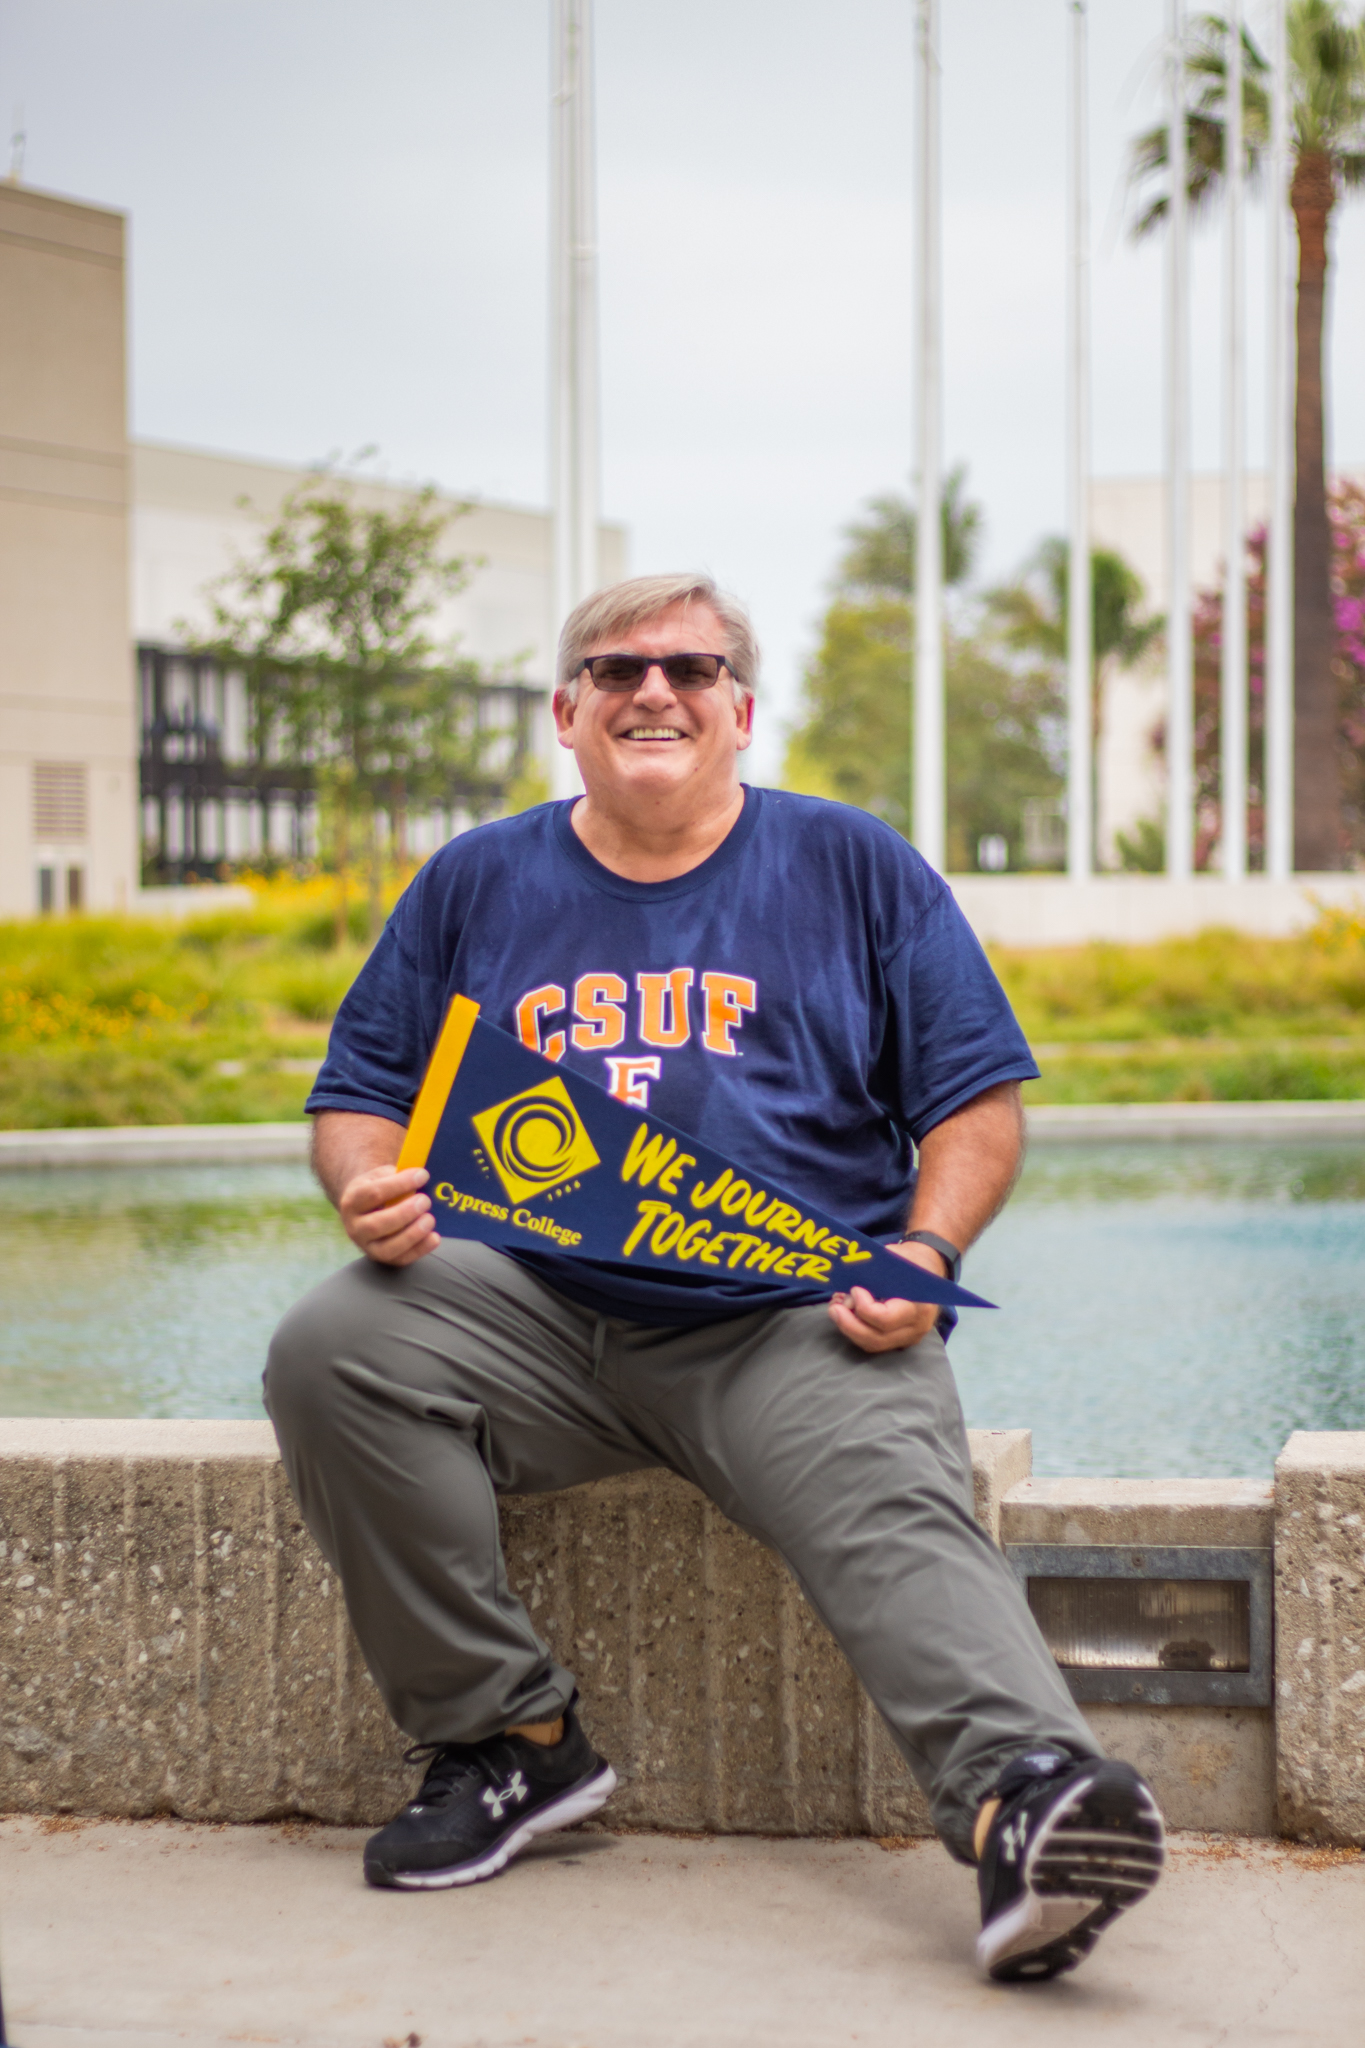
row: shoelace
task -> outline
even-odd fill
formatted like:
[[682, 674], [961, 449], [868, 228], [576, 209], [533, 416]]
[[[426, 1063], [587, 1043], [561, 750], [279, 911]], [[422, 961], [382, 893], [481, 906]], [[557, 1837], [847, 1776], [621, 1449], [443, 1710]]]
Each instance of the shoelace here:
[[489, 1787], [496, 1791], [501, 1789], [501, 1774], [484, 1746], [431, 1742], [414, 1745], [404, 1752], [404, 1762], [414, 1765], [430, 1760], [420, 1790], [411, 1804], [432, 1805], [454, 1793], [462, 1779], [471, 1777], [482, 1778]]

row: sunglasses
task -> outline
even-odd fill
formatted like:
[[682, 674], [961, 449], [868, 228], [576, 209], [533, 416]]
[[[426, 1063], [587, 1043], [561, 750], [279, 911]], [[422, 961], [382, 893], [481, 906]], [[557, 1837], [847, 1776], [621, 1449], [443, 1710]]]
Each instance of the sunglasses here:
[[626, 653], [609, 653], [586, 658], [582, 664], [595, 687], [611, 693], [632, 693], [642, 686], [651, 668], [658, 667], [672, 690], [682, 692], [706, 689], [716, 685], [722, 669], [735, 673], [726, 658], [714, 654], [681, 652], [659, 657], [648, 657]]

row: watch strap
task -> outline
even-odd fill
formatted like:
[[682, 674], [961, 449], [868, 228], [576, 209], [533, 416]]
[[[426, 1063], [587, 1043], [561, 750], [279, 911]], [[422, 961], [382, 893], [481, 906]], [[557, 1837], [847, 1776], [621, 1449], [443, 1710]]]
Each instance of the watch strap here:
[[948, 1240], [932, 1231], [922, 1230], [911, 1230], [903, 1233], [897, 1243], [908, 1243], [913, 1242], [926, 1244], [944, 1259], [948, 1268], [948, 1277], [955, 1285], [960, 1279], [963, 1253]]

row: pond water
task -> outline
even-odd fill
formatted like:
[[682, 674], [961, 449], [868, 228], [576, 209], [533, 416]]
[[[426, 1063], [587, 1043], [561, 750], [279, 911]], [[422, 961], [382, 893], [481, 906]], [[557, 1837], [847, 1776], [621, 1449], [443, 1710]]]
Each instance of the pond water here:
[[[1039, 1473], [1265, 1475], [1290, 1429], [1365, 1429], [1365, 1149], [1357, 1145], [1046, 1145], [1035, 1149], [1011, 1206], [971, 1256], [968, 1284], [1000, 1305], [998, 1312], [966, 1311], [951, 1346], [969, 1422], [982, 1427], [1031, 1426]], [[350, 1255], [334, 1216], [301, 1166], [70, 1170], [0, 1174], [0, 1414], [259, 1417], [259, 1378], [269, 1333], [289, 1303]]]

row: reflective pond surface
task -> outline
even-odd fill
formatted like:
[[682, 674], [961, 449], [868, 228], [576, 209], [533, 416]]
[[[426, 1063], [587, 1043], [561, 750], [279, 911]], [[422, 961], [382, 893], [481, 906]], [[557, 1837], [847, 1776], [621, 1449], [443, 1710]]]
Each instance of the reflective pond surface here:
[[[1365, 1429], [1365, 1147], [1137, 1144], [1111, 1147], [1039, 1145], [1009, 1208], [969, 1259], [968, 1284], [1000, 1305], [999, 1312], [966, 1311], [951, 1348], [970, 1424], [1033, 1428], [1036, 1471], [1127, 1475], [1266, 1474], [1290, 1429]], [[0, 1174], [0, 1414], [260, 1416], [259, 1379], [269, 1334], [288, 1304], [350, 1255], [338, 1224], [302, 1166], [70, 1170]]]

